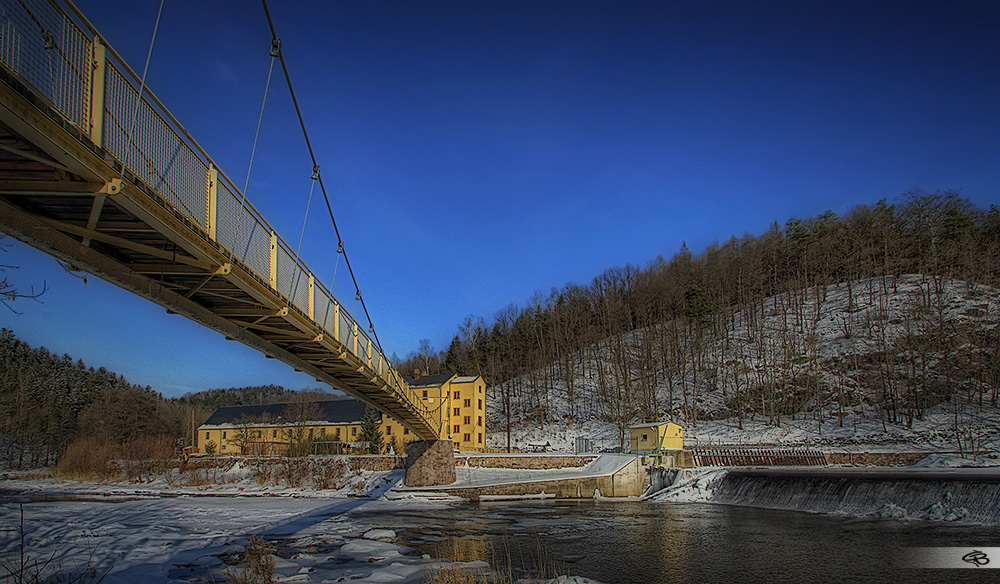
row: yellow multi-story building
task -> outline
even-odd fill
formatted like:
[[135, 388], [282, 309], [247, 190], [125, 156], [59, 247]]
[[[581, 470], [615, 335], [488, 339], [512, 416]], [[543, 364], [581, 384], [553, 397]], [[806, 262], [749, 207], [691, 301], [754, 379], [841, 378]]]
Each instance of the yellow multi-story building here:
[[[286, 454], [292, 444], [307, 444], [312, 453], [360, 453], [366, 450], [361, 428], [366, 406], [358, 400], [326, 400], [249, 406], [221, 406], [198, 430], [197, 451], [224, 454]], [[480, 377], [462, 377], [452, 374], [415, 377], [406, 380], [440, 421], [438, 432], [441, 440], [451, 440], [458, 451], [483, 451], [486, 443], [485, 416], [485, 381]], [[414, 434], [397, 420], [379, 413], [379, 428], [383, 437], [383, 452], [403, 454], [407, 443], [415, 439]]]
[[453, 374], [447, 374], [420, 376], [419, 373], [405, 380], [431, 410], [439, 421], [439, 435], [442, 440], [451, 440], [456, 450], [465, 451], [484, 451], [486, 442], [485, 410], [486, 402], [485, 382], [481, 376], [460, 376]]

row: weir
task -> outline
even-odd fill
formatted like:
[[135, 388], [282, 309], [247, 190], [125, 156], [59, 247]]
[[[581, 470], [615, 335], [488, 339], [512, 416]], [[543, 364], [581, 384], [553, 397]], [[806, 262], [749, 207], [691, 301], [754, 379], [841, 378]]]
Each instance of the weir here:
[[848, 515], [939, 520], [959, 520], [994, 524], [1000, 522], [1000, 470], [929, 471], [910, 469], [905, 471], [824, 469], [820, 472], [809, 469], [748, 469], [729, 471], [715, 491], [714, 502], [743, 506]]

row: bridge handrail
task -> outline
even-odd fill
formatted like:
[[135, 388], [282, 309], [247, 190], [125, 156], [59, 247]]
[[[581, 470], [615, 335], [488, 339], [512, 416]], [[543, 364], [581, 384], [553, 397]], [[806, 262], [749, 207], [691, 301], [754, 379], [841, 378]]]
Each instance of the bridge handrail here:
[[[14, 52], [0, 45], [0, 61], [50, 101], [51, 105], [86, 134], [93, 137], [90, 126], [94, 117], [93, 89], [90, 76], [82, 73], [91, 70], [95, 40], [99, 40], [106, 52], [107, 64], [104, 87], [103, 113], [95, 117], [104, 119], [99, 146], [129, 171], [133, 179], [141, 181], [169, 201], [175, 210], [202, 230], [202, 235], [253, 271], [254, 275], [268, 274], [271, 281], [270, 250], [272, 239], [277, 243], [278, 266], [271, 289], [292, 308], [311, 321], [385, 380], [396, 398], [406, 402], [411, 409], [429, 421], [430, 410], [403, 381], [399, 374], [357, 320], [346, 311], [322, 281], [314, 279], [314, 303], [341, 307], [334, 312], [344, 321], [327, 326], [328, 313], [319, 321], [300, 291], [302, 275], [313, 275], [308, 267], [226, 174], [147, 86], [143, 87], [143, 96], [135, 125], [141, 127], [158, 122], [158, 128], [150, 128], [151, 142], [145, 148], [129, 130], [141, 79], [70, 0], [19, 0], [20, 9], [7, 5], [9, 0], [2, 0], [3, 14], [13, 19], [18, 9], [28, 10], [32, 21], [40, 30], [38, 35], [18, 36], [17, 58], [3, 58]], [[64, 79], [74, 73], [82, 82], [74, 85], [72, 90], [83, 95], [57, 94], [54, 81], [47, 87], [31, 78], [36, 75], [32, 62], [24, 69], [18, 66], [24, 43], [30, 58], [55, 49], [62, 58], [59, 75]], [[211, 237], [208, 215], [191, 210], [205, 204], [203, 199], [191, 200], [190, 190], [173, 189], [171, 185], [186, 181], [188, 187], [206, 181], [214, 170], [217, 177], [217, 208], [228, 210], [230, 222], [223, 217], [216, 219], [216, 229], [232, 230], [232, 245], [226, 245], [221, 234]], [[58, 40], [42, 25], [60, 16], [65, 27], [58, 32]], [[254, 239], [258, 231], [267, 234], [266, 245]], [[74, 47], [71, 54], [60, 47], [60, 43]], [[51, 58], [48, 63], [50, 76], [54, 75]], [[268, 264], [261, 266], [263, 257], [268, 257]], [[43, 14], [46, 7], [55, 13]], [[138, 158], [145, 162], [145, 171]]]

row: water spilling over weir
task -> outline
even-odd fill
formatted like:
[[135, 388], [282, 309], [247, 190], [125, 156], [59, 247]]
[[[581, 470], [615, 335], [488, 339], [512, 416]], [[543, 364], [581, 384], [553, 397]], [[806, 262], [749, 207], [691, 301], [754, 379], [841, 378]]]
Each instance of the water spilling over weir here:
[[973, 522], [988, 524], [1000, 524], [1000, 473], [993, 471], [950, 472], [874, 471], [787, 469], [741, 469], [728, 472], [715, 489], [713, 502], [753, 507], [848, 515]]

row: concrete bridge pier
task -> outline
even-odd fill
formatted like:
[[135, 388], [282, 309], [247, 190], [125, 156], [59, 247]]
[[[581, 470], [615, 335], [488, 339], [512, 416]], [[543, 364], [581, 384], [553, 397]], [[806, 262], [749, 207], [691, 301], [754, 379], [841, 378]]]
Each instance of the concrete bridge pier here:
[[456, 482], [455, 460], [453, 451], [454, 443], [449, 440], [437, 440], [435, 441], [422, 441], [412, 442], [407, 445], [407, 455], [404, 484], [409, 487], [422, 487], [447, 485]]

